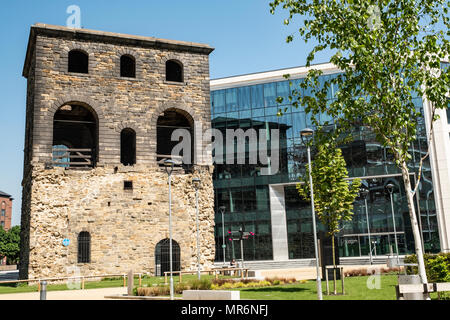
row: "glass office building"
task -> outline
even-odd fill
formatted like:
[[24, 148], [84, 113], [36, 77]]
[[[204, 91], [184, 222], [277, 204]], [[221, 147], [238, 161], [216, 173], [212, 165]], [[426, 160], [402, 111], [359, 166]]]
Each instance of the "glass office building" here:
[[[299, 84], [306, 75], [306, 67], [258, 74], [213, 80], [211, 84], [211, 105], [212, 127], [223, 131], [230, 129], [279, 129], [280, 134], [279, 171], [272, 175], [260, 175], [260, 166], [245, 164], [216, 164], [214, 175], [216, 218], [216, 261], [223, 261], [223, 231], [226, 236], [225, 260], [240, 259], [240, 242], [230, 240], [228, 231], [236, 231], [242, 228], [255, 234], [244, 241], [244, 260], [272, 260], [285, 261], [293, 259], [306, 259], [314, 257], [311, 208], [310, 203], [301, 199], [296, 190], [296, 186], [305, 169], [306, 151], [300, 139], [300, 131], [307, 127], [312, 127], [310, 115], [306, 114], [302, 107], [296, 108], [289, 105], [288, 97], [292, 89], [297, 88], [306, 96], [309, 92], [300, 90]], [[414, 245], [407, 203], [400, 170], [394, 164], [392, 154], [375, 140], [374, 134], [366, 127], [355, 127], [352, 133], [354, 138], [352, 142], [342, 147], [350, 177], [359, 177], [369, 193], [366, 199], [358, 198], [354, 205], [354, 215], [352, 221], [344, 224], [338, 237], [339, 257], [368, 257], [370, 247], [374, 256], [384, 256], [395, 250], [393, 214], [395, 218], [396, 234], [400, 254], [414, 253]], [[424, 161], [423, 174], [415, 199], [425, 252], [440, 252], [440, 246], [431, 170], [429, 161]], [[424, 118], [420, 118], [418, 136], [411, 150], [412, 160], [410, 165], [413, 182], [416, 178], [420, 157], [427, 152], [427, 139]], [[320, 66], [324, 71], [322, 82], [340, 72], [329, 64]], [[417, 97], [414, 101], [418, 110], [423, 113], [423, 98]], [[390, 183], [394, 184], [393, 201], [393, 211], [391, 205], [391, 195], [385, 187]], [[291, 73], [292, 86], [281, 76], [286, 73]], [[320, 118], [321, 122], [333, 120], [324, 113]], [[222, 226], [222, 216], [218, 208], [225, 206], [224, 222]], [[284, 97], [285, 105], [279, 105], [276, 100], [279, 96]], [[332, 88], [327, 99], [333, 100], [336, 90]], [[278, 111], [288, 109], [282, 116], [277, 116]], [[372, 243], [369, 247], [369, 235]]]

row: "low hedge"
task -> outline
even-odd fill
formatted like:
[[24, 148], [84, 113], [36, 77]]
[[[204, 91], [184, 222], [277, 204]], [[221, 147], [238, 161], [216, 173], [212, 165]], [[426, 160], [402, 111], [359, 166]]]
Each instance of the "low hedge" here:
[[[289, 284], [294, 284], [297, 282], [295, 278], [280, 278], [276, 277], [274, 278], [267, 278], [264, 280], [260, 281], [249, 279], [244, 279], [239, 281], [235, 281], [231, 279], [220, 279], [208, 280], [210, 279], [195, 280], [187, 282], [177, 283], [174, 289], [175, 294], [180, 294], [185, 290], [221, 290], [241, 288], [249, 288], [260, 287], [275, 286]], [[169, 295], [170, 291], [169, 287], [166, 285], [151, 285], [153, 286], [135, 287], [133, 294], [139, 296], [164, 296]], [[303, 280], [299, 283], [306, 283], [306, 280]]]
[[[427, 277], [429, 282], [450, 282], [450, 253], [442, 253], [438, 254], [425, 254], [424, 257], [425, 266]], [[417, 258], [415, 254], [404, 257], [405, 263], [417, 263]], [[407, 266], [407, 274], [418, 274], [418, 267]]]

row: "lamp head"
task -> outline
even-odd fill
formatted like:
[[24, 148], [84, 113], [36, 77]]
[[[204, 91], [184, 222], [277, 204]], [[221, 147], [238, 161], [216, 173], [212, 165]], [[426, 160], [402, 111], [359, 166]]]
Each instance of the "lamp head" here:
[[390, 194], [392, 194], [394, 190], [394, 186], [395, 188], [394, 184], [390, 183], [386, 185], [386, 188]]
[[170, 175], [172, 173], [174, 165], [175, 165], [175, 162], [173, 160], [169, 159], [168, 159], [164, 161], [164, 165], [166, 169], [166, 172]]
[[192, 179], [192, 182], [195, 189], [198, 189], [200, 187], [201, 181], [198, 177], [196, 177]]
[[304, 143], [307, 143], [312, 140], [314, 134], [314, 130], [313, 130], [309, 128], [306, 128], [302, 130], [301, 129], [300, 134], [301, 138]]
[[369, 190], [365, 189], [367, 188], [362, 188], [360, 191], [360, 195], [365, 198], [366, 198], [369, 193]]

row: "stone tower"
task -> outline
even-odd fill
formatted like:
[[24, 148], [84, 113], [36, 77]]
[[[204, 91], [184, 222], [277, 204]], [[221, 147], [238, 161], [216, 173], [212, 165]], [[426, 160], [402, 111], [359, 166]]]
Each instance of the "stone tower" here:
[[[209, 54], [214, 50], [208, 45], [55, 26], [36, 24], [31, 28], [23, 75], [27, 80], [26, 126], [23, 183], [20, 278], [71, 276], [75, 270], [83, 275], [118, 274], [130, 270], [160, 274], [168, 269], [169, 210], [168, 175], [164, 166], [169, 158], [175, 161], [172, 176], [172, 200], [173, 260], [174, 270], [195, 269], [197, 258], [195, 193], [192, 178], [200, 178], [199, 201], [201, 263], [207, 268], [214, 262], [214, 199], [211, 157], [203, 153], [205, 144], [201, 136], [210, 126]], [[172, 155], [170, 150], [181, 141], [190, 143], [190, 148], [183, 149], [182, 156], [195, 155], [191, 164]], [[172, 134], [177, 128], [192, 133], [192, 139], [172, 141]]]

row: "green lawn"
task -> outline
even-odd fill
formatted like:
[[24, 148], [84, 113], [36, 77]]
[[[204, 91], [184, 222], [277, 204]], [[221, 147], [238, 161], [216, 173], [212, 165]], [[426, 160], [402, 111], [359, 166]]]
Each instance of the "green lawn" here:
[[[324, 295], [323, 296], [324, 300], [395, 300], [395, 286], [397, 283], [397, 274], [391, 274], [380, 276], [380, 289], [374, 289], [370, 290], [367, 286], [367, 276], [345, 278], [345, 286], [346, 294], [334, 296], [333, 295], [327, 296], [325, 282], [322, 282]], [[304, 283], [257, 288], [250, 288], [234, 289], [241, 291], [241, 299], [274, 300], [317, 300], [316, 285], [316, 281], [308, 281]], [[123, 278], [117, 278], [115, 279], [106, 279], [102, 281], [92, 282], [85, 281], [85, 289], [116, 287], [123, 286]], [[0, 285], [0, 294], [30, 292], [37, 292], [37, 285], [29, 286], [23, 284], [17, 287], [10, 285]], [[142, 282], [142, 286], [150, 286], [154, 284], [164, 284], [164, 277], [143, 277]], [[66, 284], [48, 285], [48, 291], [64, 290], [68, 290]], [[196, 279], [196, 275], [185, 275], [182, 282]], [[178, 283], [178, 277], [174, 277], [174, 284]], [[135, 277], [135, 286], [138, 285], [138, 279]], [[213, 276], [205, 276], [201, 278], [213, 278]], [[340, 288], [340, 283], [338, 280], [338, 293]], [[330, 289], [333, 287], [332, 282], [330, 282]]]
[[[345, 295], [326, 295], [326, 283], [322, 282], [324, 300], [396, 300], [395, 287], [397, 283], [397, 275], [382, 275], [380, 278], [380, 289], [369, 289], [367, 285], [368, 276], [354, 277], [345, 278]], [[317, 300], [316, 281], [308, 281], [305, 283], [300, 283], [289, 285], [278, 286], [259, 288], [250, 288], [240, 289], [241, 293], [241, 299], [276, 300]], [[340, 291], [340, 281], [338, 281], [338, 294]], [[330, 281], [330, 291], [334, 286]]]
[[[27, 292], [37, 292], [38, 288], [36, 284], [30, 286], [27, 284], [21, 284], [17, 286], [14, 284], [0, 284], [0, 294], [22, 293]], [[107, 288], [116, 287], [123, 287], [123, 278], [115, 278], [113, 279], [105, 279], [101, 281], [85, 281], [85, 289]], [[145, 285], [150, 286], [154, 284], [164, 284], [164, 277], [148, 277], [144, 276], [142, 279], [142, 285], [145, 286]], [[47, 286], [47, 291], [56, 291], [69, 290], [66, 284], [54, 284]], [[196, 279], [196, 275], [183, 275], [182, 280], [184, 281], [190, 281]], [[178, 276], [173, 276], [174, 284], [179, 282]], [[211, 279], [215, 276], [202, 275], [202, 279], [207, 278]], [[135, 286], [137, 286], [139, 282], [137, 277], [135, 277], [134, 282]]]

